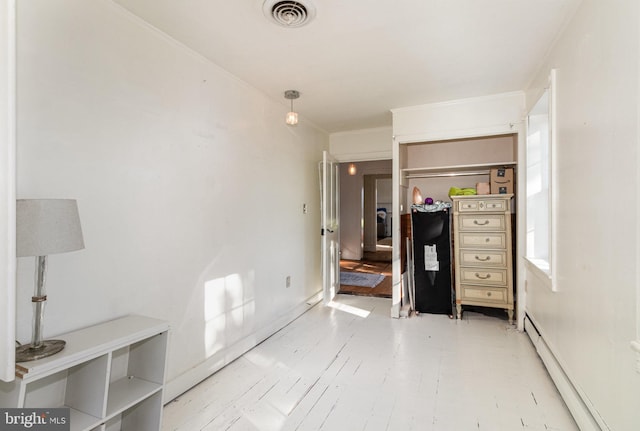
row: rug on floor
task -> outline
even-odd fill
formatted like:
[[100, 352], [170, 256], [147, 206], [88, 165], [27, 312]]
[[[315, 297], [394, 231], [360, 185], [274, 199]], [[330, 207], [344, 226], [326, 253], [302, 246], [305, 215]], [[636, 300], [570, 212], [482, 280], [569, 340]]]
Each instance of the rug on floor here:
[[380, 274], [363, 273], [359, 272], [354, 272], [340, 271], [340, 284], [343, 285], [355, 286], [370, 287], [372, 288], [378, 285], [385, 277], [384, 275]]

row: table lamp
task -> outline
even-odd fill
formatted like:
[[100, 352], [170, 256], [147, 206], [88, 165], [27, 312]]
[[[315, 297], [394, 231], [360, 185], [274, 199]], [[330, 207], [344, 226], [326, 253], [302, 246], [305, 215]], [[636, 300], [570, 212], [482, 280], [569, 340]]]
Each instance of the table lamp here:
[[45, 291], [45, 280], [47, 260], [47, 255], [84, 249], [84, 244], [76, 201], [69, 199], [19, 199], [16, 203], [16, 231], [17, 257], [36, 256], [35, 279], [35, 291], [32, 301], [34, 305], [34, 316], [31, 344], [17, 347], [16, 352], [16, 362], [30, 361], [50, 356], [62, 350], [66, 342], [62, 340], [42, 340], [42, 322], [44, 314], [44, 307], [47, 297]]

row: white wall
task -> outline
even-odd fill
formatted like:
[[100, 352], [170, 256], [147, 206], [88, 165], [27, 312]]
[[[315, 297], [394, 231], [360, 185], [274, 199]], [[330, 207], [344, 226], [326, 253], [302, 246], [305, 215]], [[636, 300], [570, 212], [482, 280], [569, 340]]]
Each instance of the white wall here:
[[[45, 319], [45, 337], [132, 313], [167, 319], [171, 325], [168, 371], [168, 397], [173, 397], [272, 333], [307, 307], [306, 300], [320, 292], [319, 191], [317, 165], [323, 149], [328, 149], [328, 135], [302, 122], [293, 129], [284, 124], [285, 103], [277, 103], [129, 14], [108, 0], [30, 0], [18, 4], [18, 149], [17, 178], [19, 198], [69, 197], [77, 199], [84, 233], [86, 250], [49, 257], [48, 290], [49, 298]], [[17, 329], [19, 340], [29, 341], [33, 261], [19, 259]], [[285, 277], [291, 276], [291, 288], [285, 288]], [[308, 214], [303, 214], [302, 203], [307, 203]]]
[[330, 152], [339, 162], [350, 161], [381, 160], [392, 158], [392, 127], [383, 127], [379, 128], [367, 129], [344, 132], [334, 133], [330, 135]]
[[377, 179], [376, 190], [376, 199], [378, 207], [385, 207], [389, 213], [391, 210], [390, 206], [392, 202], [392, 183], [391, 178]]
[[[527, 313], [533, 318], [545, 341], [602, 428], [621, 431], [640, 429], [640, 375], [629, 343], [637, 337], [639, 253], [638, 249], [639, 167], [638, 155], [640, 131], [638, 127], [640, 28], [638, 1], [633, 0], [607, 1], [585, 0], [555, 46], [527, 93], [527, 105], [532, 106], [545, 83], [550, 70], [557, 67], [557, 170], [558, 213], [557, 236], [557, 292], [551, 292], [547, 284], [528, 271]], [[591, 424], [584, 422], [583, 429], [591, 429]]]
[[412, 142], [433, 141], [462, 138], [471, 138], [516, 132], [518, 127], [522, 120], [522, 92], [514, 92], [487, 96], [414, 106], [393, 109], [393, 134], [395, 142], [407, 143]]

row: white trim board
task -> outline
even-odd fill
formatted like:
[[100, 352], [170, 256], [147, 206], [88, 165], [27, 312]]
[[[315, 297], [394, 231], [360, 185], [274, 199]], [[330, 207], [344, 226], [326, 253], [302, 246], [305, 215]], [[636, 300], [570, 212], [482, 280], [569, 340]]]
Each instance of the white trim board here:
[[377, 160], [388, 160], [392, 159], [392, 151], [373, 151], [364, 153], [353, 152], [338, 154], [331, 154], [339, 163], [354, 162], [379, 161]]
[[9, 0], [0, 4], [0, 18], [1, 26], [0, 43], [3, 47], [0, 51], [0, 193], [0, 218], [3, 222], [0, 231], [0, 243], [3, 247], [0, 251], [0, 308], [0, 371], [0, 380], [11, 381], [15, 378], [15, 311], [16, 265], [15, 238], [16, 232], [15, 217], [16, 184], [15, 165], [16, 137], [16, 0]]

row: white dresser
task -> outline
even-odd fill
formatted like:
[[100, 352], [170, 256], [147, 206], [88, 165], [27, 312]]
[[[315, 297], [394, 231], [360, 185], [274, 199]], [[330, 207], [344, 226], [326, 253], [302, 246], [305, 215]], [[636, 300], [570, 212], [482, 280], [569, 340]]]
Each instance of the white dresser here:
[[453, 229], [456, 305], [458, 319], [462, 318], [462, 306], [467, 305], [500, 308], [507, 310], [509, 323], [513, 323], [514, 298], [513, 293], [513, 269], [511, 213], [511, 202], [512, 194], [492, 195], [452, 196], [453, 206]]

